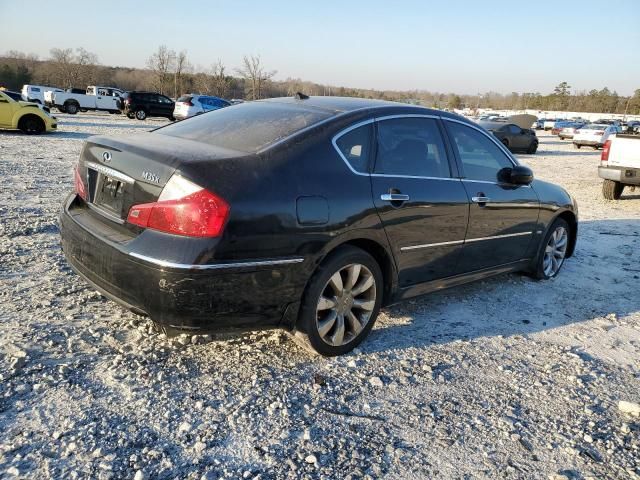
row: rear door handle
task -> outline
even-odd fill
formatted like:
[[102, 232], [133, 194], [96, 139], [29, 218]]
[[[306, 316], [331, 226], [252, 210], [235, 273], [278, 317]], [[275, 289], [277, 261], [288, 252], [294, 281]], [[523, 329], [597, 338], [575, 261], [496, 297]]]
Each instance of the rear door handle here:
[[390, 193], [388, 194], [383, 194], [379, 197], [382, 201], [397, 202], [405, 202], [410, 200], [410, 196], [405, 194]]
[[490, 201], [490, 198], [485, 196], [474, 196], [473, 198], [472, 196], [472, 201], [476, 203], [486, 203]]

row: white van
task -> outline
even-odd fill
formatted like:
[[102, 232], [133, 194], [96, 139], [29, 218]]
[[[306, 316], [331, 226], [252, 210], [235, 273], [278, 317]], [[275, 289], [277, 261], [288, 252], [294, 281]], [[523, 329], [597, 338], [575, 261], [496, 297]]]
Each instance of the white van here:
[[55, 87], [38, 85], [23, 85], [21, 93], [23, 100], [36, 103], [43, 105], [45, 104], [45, 100], [44, 93], [47, 91], [59, 92], [63, 92], [64, 90]]

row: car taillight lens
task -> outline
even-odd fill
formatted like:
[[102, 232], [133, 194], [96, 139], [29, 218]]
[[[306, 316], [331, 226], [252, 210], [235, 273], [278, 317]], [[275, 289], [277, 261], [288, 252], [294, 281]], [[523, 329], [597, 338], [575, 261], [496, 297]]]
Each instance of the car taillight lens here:
[[75, 191], [83, 200], [87, 201], [88, 197], [86, 187], [77, 167], [79, 166], [74, 166], [74, 187]]
[[604, 145], [603, 148], [601, 155], [601, 165], [603, 166], [607, 166], [608, 164], [608, 159], [610, 151], [611, 141], [612, 140], [607, 140]]
[[175, 174], [164, 188], [157, 202], [135, 205], [130, 208], [127, 220], [130, 223], [143, 227], [179, 235], [195, 237], [215, 237], [221, 235], [227, 220], [230, 207], [223, 199], [188, 180]]

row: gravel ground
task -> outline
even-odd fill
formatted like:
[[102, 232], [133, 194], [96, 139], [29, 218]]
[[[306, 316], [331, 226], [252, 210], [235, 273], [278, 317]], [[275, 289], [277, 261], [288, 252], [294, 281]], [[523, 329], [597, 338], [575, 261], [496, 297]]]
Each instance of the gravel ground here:
[[0, 472], [0, 477], [121, 479], [308, 478], [342, 479], [371, 478], [640, 478], [640, 416], [621, 410], [619, 401], [640, 402], [640, 194], [628, 192], [619, 203], [602, 200], [596, 168], [600, 153], [573, 149], [570, 144], [540, 132], [539, 154], [519, 156], [540, 177], [562, 184], [579, 202], [581, 219], [578, 249], [557, 279], [539, 283], [517, 273], [427, 296], [384, 310], [370, 338], [352, 354], [334, 360], [311, 356], [277, 331], [222, 338], [180, 336], [171, 340], [152, 332], [150, 322], [120, 308], [91, 289], [68, 268], [59, 247], [57, 217], [62, 198], [72, 187], [72, 168], [85, 138], [93, 134], [125, 134], [165, 123], [89, 113], [72, 116], [59, 114], [60, 132], [34, 138], [11, 132], [0, 132]]

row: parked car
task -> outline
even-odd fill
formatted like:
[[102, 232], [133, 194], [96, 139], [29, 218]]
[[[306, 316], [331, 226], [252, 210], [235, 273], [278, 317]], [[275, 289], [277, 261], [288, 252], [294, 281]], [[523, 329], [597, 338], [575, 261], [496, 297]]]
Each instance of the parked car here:
[[35, 85], [29, 85], [25, 84], [21, 91], [22, 99], [25, 101], [36, 103], [44, 105], [45, 103], [45, 96], [44, 96], [47, 91], [62, 92], [63, 90], [59, 88], [49, 86]]
[[618, 134], [610, 138], [605, 142], [601, 156], [601, 164], [598, 170], [599, 176], [604, 179], [602, 190], [604, 198], [610, 200], [618, 200], [621, 196], [625, 187], [630, 187], [633, 189], [640, 186], [640, 136], [634, 135]]
[[562, 127], [558, 133], [558, 135], [561, 140], [567, 139], [573, 139], [575, 134], [586, 124], [579, 122], [572, 122], [574, 123], [569, 123]]
[[536, 153], [538, 146], [538, 139], [534, 130], [528, 129], [523, 129], [514, 124], [507, 124], [487, 122], [479, 122], [480, 125], [494, 134], [503, 144], [507, 148], [512, 151], [524, 151], [530, 154]]
[[539, 119], [533, 122], [532, 127], [533, 129], [537, 130], [541, 130], [544, 128], [544, 124], [545, 120], [544, 118], [540, 119]]
[[[20, 102], [24, 102], [23, 97], [22, 99], [22, 94], [18, 92], [7, 90], [0, 90], [15, 101]], [[48, 113], [50, 113], [50, 108], [44, 105], [43, 105], [36, 103], [42, 110]], [[34, 103], [36, 102], [32, 102], [30, 103]]]
[[553, 127], [551, 130], [551, 134], [554, 135], [559, 135], [560, 131], [565, 127], [572, 126], [581, 126], [585, 125], [585, 123], [577, 122], [570, 120], [560, 120], [555, 122]]
[[620, 120], [610, 119], [599, 119], [592, 123], [604, 125], [613, 125], [618, 126], [622, 125]]
[[85, 93], [55, 92], [52, 97], [52, 102], [59, 111], [71, 114], [75, 114], [82, 110], [107, 111], [111, 113], [119, 113], [118, 100], [124, 92], [117, 88], [98, 86], [88, 86]]
[[178, 98], [176, 102], [173, 114], [174, 118], [180, 120], [210, 111], [226, 107], [231, 105], [231, 103], [218, 97], [212, 96], [192, 94], [188, 94]]
[[558, 119], [545, 119], [543, 125], [543, 130], [551, 130], [557, 120]]
[[[50, 90], [44, 92], [44, 101], [45, 105], [50, 106], [48, 107], [54, 106], [54, 94], [62, 90], [58, 89], [56, 91]], [[66, 93], [80, 94], [82, 95], [86, 94], [86, 89], [78, 88], [68, 88], [63, 91]]]
[[582, 127], [574, 134], [573, 143], [576, 148], [580, 148], [583, 146], [590, 146], [596, 149], [603, 147], [609, 136], [621, 133], [621, 127], [613, 125], [599, 124], [589, 124]]
[[39, 134], [57, 129], [57, 120], [47, 112], [42, 110], [38, 104], [31, 102], [17, 101], [12, 98], [4, 91], [0, 91], [0, 128], [4, 129], [19, 130], [27, 134]]
[[125, 114], [130, 118], [135, 118], [139, 120], [144, 120], [148, 117], [164, 117], [173, 120], [175, 119], [173, 115], [175, 104], [171, 99], [161, 94], [155, 92], [137, 91], [131, 91], [124, 94], [119, 104], [120, 111]]
[[307, 97], [303, 100], [284, 98], [247, 102], [139, 134], [118, 137], [96, 136], [87, 139], [75, 171], [75, 192], [64, 201], [60, 222], [63, 251], [70, 265], [94, 288], [139, 314], [148, 315], [165, 331], [201, 332], [240, 329], [286, 328], [307, 346], [324, 355], [344, 354], [359, 344], [371, 330], [382, 305], [504, 272], [525, 270], [541, 280], [557, 276], [566, 258], [573, 254], [577, 233], [577, 206], [569, 194], [559, 186], [536, 179], [491, 133], [456, 114], [398, 103], [339, 97]]

